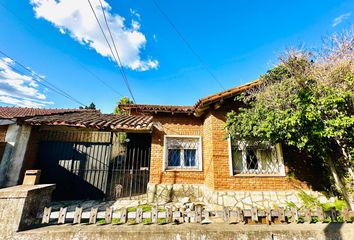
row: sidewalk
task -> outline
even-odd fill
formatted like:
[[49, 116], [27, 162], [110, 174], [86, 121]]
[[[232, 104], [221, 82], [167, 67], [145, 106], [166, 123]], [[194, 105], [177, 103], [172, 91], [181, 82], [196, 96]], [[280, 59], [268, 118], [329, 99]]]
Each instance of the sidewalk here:
[[173, 224], [163, 225], [105, 225], [101, 226], [93, 225], [74, 225], [68, 224], [62, 225], [50, 226], [19, 232], [14, 235], [12, 239], [17, 240], [90, 240], [94, 240], [98, 239], [103, 240], [123, 239], [135, 240], [166, 240], [170, 239], [179, 240], [195, 239], [206, 240], [236, 239], [249, 240], [257, 239], [272, 240], [293, 240], [297, 239], [312, 240], [328, 240], [335, 239], [352, 240], [354, 235], [354, 224], [342, 224], [338, 223], [326, 224], [296, 224], [274, 225], [269, 226], [265, 225], [240, 225], [220, 224], [216, 223], [208, 225], [193, 224], [189, 224], [171, 225]]

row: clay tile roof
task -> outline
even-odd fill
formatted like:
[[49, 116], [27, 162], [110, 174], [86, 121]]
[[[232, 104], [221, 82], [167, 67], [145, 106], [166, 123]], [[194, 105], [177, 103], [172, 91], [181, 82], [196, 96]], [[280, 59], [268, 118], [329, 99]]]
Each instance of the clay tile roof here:
[[193, 106], [187, 106], [167, 105], [154, 105], [136, 104], [127, 104], [123, 105], [119, 105], [119, 108], [127, 110], [139, 110], [143, 112], [164, 112], [183, 113], [192, 113], [195, 111], [194, 110]]
[[200, 99], [197, 102], [194, 106], [184, 106], [162, 105], [153, 105], [137, 104], [133, 104], [119, 105], [119, 108], [125, 110], [137, 110], [143, 112], [161, 112], [184, 113], [189, 113], [187, 114], [193, 113], [197, 116], [200, 116], [203, 111], [211, 104], [234, 96], [238, 94], [261, 84], [261, 80], [257, 80], [252, 82], [223, 91]]
[[65, 113], [83, 111], [87, 111], [89, 110], [77, 109], [56, 109], [36, 108], [15, 107], [8, 107], [0, 106], [0, 118], [3, 119], [7, 119], [20, 118], [38, 116], [49, 115], [54, 114]]
[[75, 112], [62, 114], [58, 114], [46, 116], [39, 116], [28, 119], [24, 122], [30, 125], [48, 125], [67, 126], [88, 128], [92, 128], [102, 130], [122, 130], [143, 131], [147, 131], [151, 130], [153, 122], [152, 116], [134, 115], [123, 115], [107, 114], [103, 114], [97, 111], [84, 111], [82, 112]]
[[239, 93], [246, 91], [252, 88], [261, 84], [261, 82], [260, 80], [256, 80], [246, 84], [229, 89], [212, 95], [199, 99], [197, 103], [194, 106], [195, 110], [199, 110], [206, 106], [218, 101], [232, 97]]

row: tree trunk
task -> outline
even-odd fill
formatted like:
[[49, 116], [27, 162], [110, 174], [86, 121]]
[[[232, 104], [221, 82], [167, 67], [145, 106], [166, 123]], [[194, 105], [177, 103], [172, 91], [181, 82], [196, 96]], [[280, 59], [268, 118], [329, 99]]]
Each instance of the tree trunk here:
[[348, 168], [347, 171], [349, 175], [350, 179], [351, 178], [353, 182], [354, 180], [354, 175], [352, 167], [351, 156], [348, 149], [345, 144], [342, 144], [341, 141], [337, 140], [336, 141], [336, 142], [340, 149], [342, 153], [343, 158], [347, 168]]
[[333, 176], [336, 188], [343, 196], [343, 197], [347, 204], [349, 209], [352, 210], [354, 209], [354, 202], [350, 192], [349, 193], [347, 187], [342, 178], [338, 174], [335, 166], [331, 157], [329, 155], [326, 160], [327, 163]]

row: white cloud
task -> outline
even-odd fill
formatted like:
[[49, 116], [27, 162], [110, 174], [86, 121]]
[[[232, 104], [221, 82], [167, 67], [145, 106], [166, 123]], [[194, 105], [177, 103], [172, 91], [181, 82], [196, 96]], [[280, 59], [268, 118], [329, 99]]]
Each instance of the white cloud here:
[[0, 61], [0, 102], [13, 105], [25, 107], [43, 107], [49, 104], [54, 104], [51, 102], [46, 101], [45, 91], [41, 92], [38, 83], [34, 79], [33, 73], [28, 75], [25, 75], [15, 71], [13, 67], [14, 63], [11, 59], [7, 58], [2, 58]]
[[345, 20], [349, 18], [351, 16], [351, 12], [349, 12], [344, 14], [343, 14], [337, 17], [333, 20], [332, 27], [335, 27], [340, 24]]
[[136, 17], [140, 20], [141, 19], [141, 15], [137, 12], [139, 11], [130, 8], [130, 11], [131, 15], [135, 16]]
[[[87, 0], [30, 0], [37, 18], [43, 18], [52, 23], [62, 33], [68, 33], [74, 39], [80, 43], [96, 50], [102, 56], [114, 59], [97, 23]], [[105, 0], [101, 0], [106, 14], [107, 20], [116, 44], [123, 66], [138, 71], [144, 71], [158, 67], [158, 61], [149, 57], [142, 59], [142, 51], [145, 47], [146, 43], [145, 35], [139, 31], [140, 27], [140, 23], [136, 20], [132, 20], [131, 25], [127, 26], [125, 23], [125, 18], [112, 12], [112, 8]], [[105, 26], [103, 13], [100, 4], [98, 0], [91, 0], [91, 3], [96, 12], [97, 16], [105, 30], [108, 39], [110, 40], [108, 31]], [[134, 10], [130, 9], [131, 14], [140, 19], [140, 15]]]

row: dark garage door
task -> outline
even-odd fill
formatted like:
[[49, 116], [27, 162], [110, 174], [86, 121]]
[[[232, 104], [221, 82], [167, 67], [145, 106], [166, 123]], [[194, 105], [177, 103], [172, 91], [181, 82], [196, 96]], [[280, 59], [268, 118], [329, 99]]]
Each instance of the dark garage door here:
[[57, 200], [68, 199], [102, 199], [105, 195], [107, 184], [109, 166], [109, 162], [111, 151], [111, 145], [108, 138], [106, 142], [102, 140], [95, 142], [67, 141], [57, 140], [41, 141], [39, 151], [39, 168], [42, 169], [41, 179], [41, 183], [56, 183], [56, 189], [53, 194], [53, 199]]

